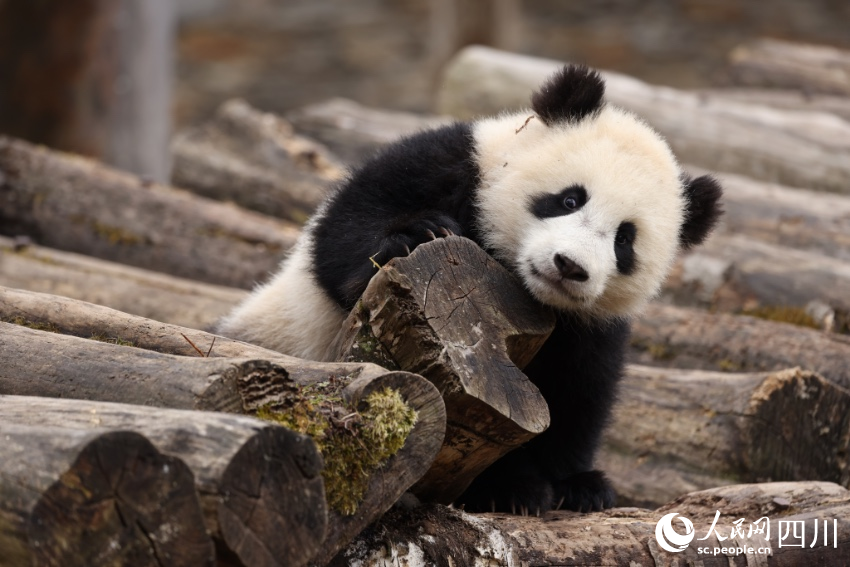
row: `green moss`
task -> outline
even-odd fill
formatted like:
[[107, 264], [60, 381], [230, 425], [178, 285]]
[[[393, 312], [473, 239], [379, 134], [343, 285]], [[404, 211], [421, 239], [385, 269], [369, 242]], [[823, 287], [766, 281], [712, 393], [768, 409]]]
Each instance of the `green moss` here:
[[768, 320], [787, 323], [799, 326], [808, 327], [818, 329], [820, 328], [816, 321], [803, 309], [799, 307], [789, 306], [763, 306], [751, 309], [743, 310], [742, 314]]
[[89, 339], [101, 342], [123, 346], [128, 346], [132, 347], [135, 346], [133, 342], [124, 340], [119, 337], [110, 337], [102, 333], [95, 333], [90, 336]]
[[52, 323], [36, 322], [30, 321], [20, 316], [17, 316], [9, 318], [0, 318], [0, 321], [26, 327], [31, 329], [56, 333], [60, 333], [59, 327]]
[[124, 245], [128, 246], [142, 243], [144, 239], [141, 237], [123, 229], [104, 224], [93, 220], [91, 226], [95, 233], [100, 237], [107, 240], [110, 244], [117, 245]]
[[272, 408], [264, 407], [256, 411], [259, 418], [275, 422], [295, 431], [308, 434], [316, 443], [324, 458], [323, 476], [328, 504], [342, 515], [353, 515], [361, 502], [373, 473], [402, 448], [416, 421], [416, 412], [405, 403], [398, 391], [387, 388], [371, 394], [362, 401], [360, 410], [348, 406], [328, 382], [299, 388], [299, 395], [288, 397], [287, 407]]
[[729, 359], [722, 359], [717, 361], [717, 365], [721, 371], [728, 372], [736, 372], [740, 371], [744, 369], [743, 365], [739, 363]]

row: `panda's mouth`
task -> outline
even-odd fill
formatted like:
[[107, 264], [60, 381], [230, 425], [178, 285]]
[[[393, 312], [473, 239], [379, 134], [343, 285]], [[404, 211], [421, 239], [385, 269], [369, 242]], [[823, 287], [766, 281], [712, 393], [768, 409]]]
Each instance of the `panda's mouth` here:
[[529, 263], [530, 273], [539, 281], [543, 283], [550, 289], [576, 303], [587, 303], [589, 299], [581, 295], [576, 294], [567, 287], [574, 284], [559, 277], [554, 277], [541, 272], [533, 263]]

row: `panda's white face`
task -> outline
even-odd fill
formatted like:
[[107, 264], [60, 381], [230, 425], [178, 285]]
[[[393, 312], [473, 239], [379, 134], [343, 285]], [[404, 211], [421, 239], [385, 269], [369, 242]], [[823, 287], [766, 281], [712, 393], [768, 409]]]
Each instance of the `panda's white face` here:
[[685, 199], [682, 193], [681, 170], [666, 143], [647, 125], [626, 111], [607, 106], [577, 124], [546, 125], [536, 118], [520, 128], [532, 112], [499, 117], [477, 123], [474, 134], [482, 181], [476, 202], [481, 212], [479, 229], [489, 248], [522, 278], [529, 291], [547, 305], [602, 317], [631, 316], [640, 310], [659, 290], [679, 247], [679, 232], [684, 219]]

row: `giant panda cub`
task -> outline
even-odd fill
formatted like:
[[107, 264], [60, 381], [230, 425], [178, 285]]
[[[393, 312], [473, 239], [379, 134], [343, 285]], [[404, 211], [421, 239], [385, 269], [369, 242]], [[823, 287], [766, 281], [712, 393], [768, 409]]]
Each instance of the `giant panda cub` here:
[[603, 473], [594, 469], [594, 455], [617, 392], [629, 330], [629, 322], [659, 290], [678, 251], [702, 243], [719, 218], [721, 188], [710, 176], [692, 178], [683, 172], [665, 141], [637, 116], [603, 102], [604, 84], [598, 73], [582, 66], [566, 66], [549, 79], [531, 98], [532, 110], [446, 126], [412, 135], [388, 147], [354, 171], [317, 212], [279, 272], [220, 323], [219, 333], [302, 358], [325, 361], [334, 336], [377, 269], [370, 258], [382, 265], [395, 257], [407, 255], [419, 244], [451, 234], [468, 237], [516, 274], [537, 300], [557, 311], [556, 329], [524, 373], [540, 388], [551, 409], [551, 427], [535, 439], [503, 458], [478, 477], [457, 502], [467, 510], [539, 513], [558, 507], [586, 512], [613, 506], [615, 495]]

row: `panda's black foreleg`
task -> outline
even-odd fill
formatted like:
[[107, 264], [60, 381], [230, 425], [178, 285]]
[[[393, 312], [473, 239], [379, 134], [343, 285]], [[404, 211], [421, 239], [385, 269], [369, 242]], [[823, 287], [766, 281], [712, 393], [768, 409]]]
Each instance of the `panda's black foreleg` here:
[[496, 463], [475, 480], [458, 502], [471, 511], [527, 512], [532, 514], [558, 508], [580, 511], [600, 510], [615, 505], [615, 493], [602, 472], [593, 469], [594, 457], [616, 396], [616, 388], [622, 374], [623, 360], [629, 332], [628, 324], [622, 321], [592, 324], [561, 313], [553, 334], [535, 358], [525, 369], [525, 373], [540, 389], [550, 408], [551, 423], [549, 429]]

